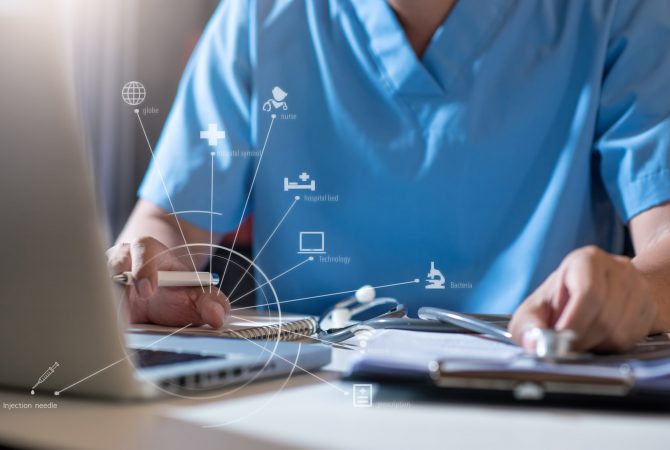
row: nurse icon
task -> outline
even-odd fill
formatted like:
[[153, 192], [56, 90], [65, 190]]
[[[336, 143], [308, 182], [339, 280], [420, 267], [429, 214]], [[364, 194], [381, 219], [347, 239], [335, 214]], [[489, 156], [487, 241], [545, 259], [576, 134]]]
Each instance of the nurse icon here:
[[262, 107], [263, 111], [269, 112], [273, 109], [279, 109], [288, 110], [288, 104], [283, 100], [287, 97], [288, 93], [276, 85], [272, 90], [272, 94], [273, 98], [270, 99], [265, 102]]

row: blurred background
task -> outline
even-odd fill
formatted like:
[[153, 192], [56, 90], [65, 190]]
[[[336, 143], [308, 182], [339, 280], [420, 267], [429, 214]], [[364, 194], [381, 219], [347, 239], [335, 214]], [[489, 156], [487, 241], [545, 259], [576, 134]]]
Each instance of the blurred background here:
[[[121, 92], [123, 85], [130, 81], [138, 81], [146, 87], [146, 99], [140, 106], [140, 111], [151, 107], [151, 113], [142, 113], [142, 120], [152, 147], [156, 144], [174, 98], [182, 72], [205, 26], [220, 0], [57, 0], [63, 6], [62, 11], [66, 29], [72, 32], [74, 77], [79, 97], [84, 131], [90, 151], [100, 208], [109, 233], [109, 243], [113, 242], [123, 226], [136, 201], [136, 192], [150, 160], [150, 151], [131, 107], [122, 101]], [[231, 266], [222, 289], [227, 291], [241, 277], [239, 289], [253, 290], [253, 280], [242, 268], [247, 266], [243, 259], [232, 257], [240, 266]], [[243, 225], [234, 249], [245, 255], [251, 256], [251, 217]], [[223, 259], [216, 258], [211, 270], [222, 273]], [[241, 306], [255, 304], [255, 296], [251, 295], [239, 302]], [[222, 245], [231, 246], [232, 233], [224, 238]]]
[[95, 178], [101, 202], [101, 208], [113, 239], [121, 229], [136, 200], [135, 193], [150, 159], [150, 153], [132, 109], [121, 100], [121, 88], [127, 82], [133, 80], [141, 82], [147, 89], [146, 101], [140, 107], [153, 107], [157, 112], [141, 116], [152, 145], [156, 143], [174, 97], [182, 71], [204, 27], [219, 2], [215, 0], [59, 0], [63, 5], [63, 17], [72, 33], [76, 84], [81, 99], [82, 117], [94, 167]]

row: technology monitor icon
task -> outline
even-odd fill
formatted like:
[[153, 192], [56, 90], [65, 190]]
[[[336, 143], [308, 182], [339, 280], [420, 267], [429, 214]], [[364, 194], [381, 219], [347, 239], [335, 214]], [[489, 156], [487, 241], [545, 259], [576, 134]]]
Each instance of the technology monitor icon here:
[[300, 232], [299, 239], [299, 254], [325, 254], [325, 232], [315, 232], [309, 231], [307, 232]]

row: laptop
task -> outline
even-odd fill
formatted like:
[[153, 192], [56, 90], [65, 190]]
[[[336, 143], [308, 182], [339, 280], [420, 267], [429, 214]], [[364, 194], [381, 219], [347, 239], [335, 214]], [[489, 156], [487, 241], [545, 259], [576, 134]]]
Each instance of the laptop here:
[[321, 367], [330, 361], [330, 348], [322, 345], [267, 341], [249, 341], [218, 338], [127, 334], [119, 310], [119, 293], [109, 279], [104, 251], [107, 247], [97, 211], [90, 168], [77, 117], [64, 30], [56, 29], [57, 2], [11, 2], [12, 7], [0, 9], [0, 59], [3, 67], [0, 88], [0, 200], [3, 210], [0, 220], [1, 251], [0, 268], [0, 387], [10, 387], [46, 396], [75, 394], [116, 399], [143, 399], [160, 397], [171, 393], [193, 397], [214, 395], [212, 391], [270, 377], [285, 377]]

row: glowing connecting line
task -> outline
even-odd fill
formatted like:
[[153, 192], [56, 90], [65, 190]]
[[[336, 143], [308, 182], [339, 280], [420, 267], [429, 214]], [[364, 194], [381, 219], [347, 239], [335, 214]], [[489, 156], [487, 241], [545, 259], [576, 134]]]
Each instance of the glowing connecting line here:
[[31, 395], [35, 395], [35, 388], [41, 384], [47, 379], [54, 373], [56, 368], [60, 366], [58, 362], [54, 362], [54, 364], [47, 369], [39, 378], [37, 382], [35, 384], [31, 389]]

